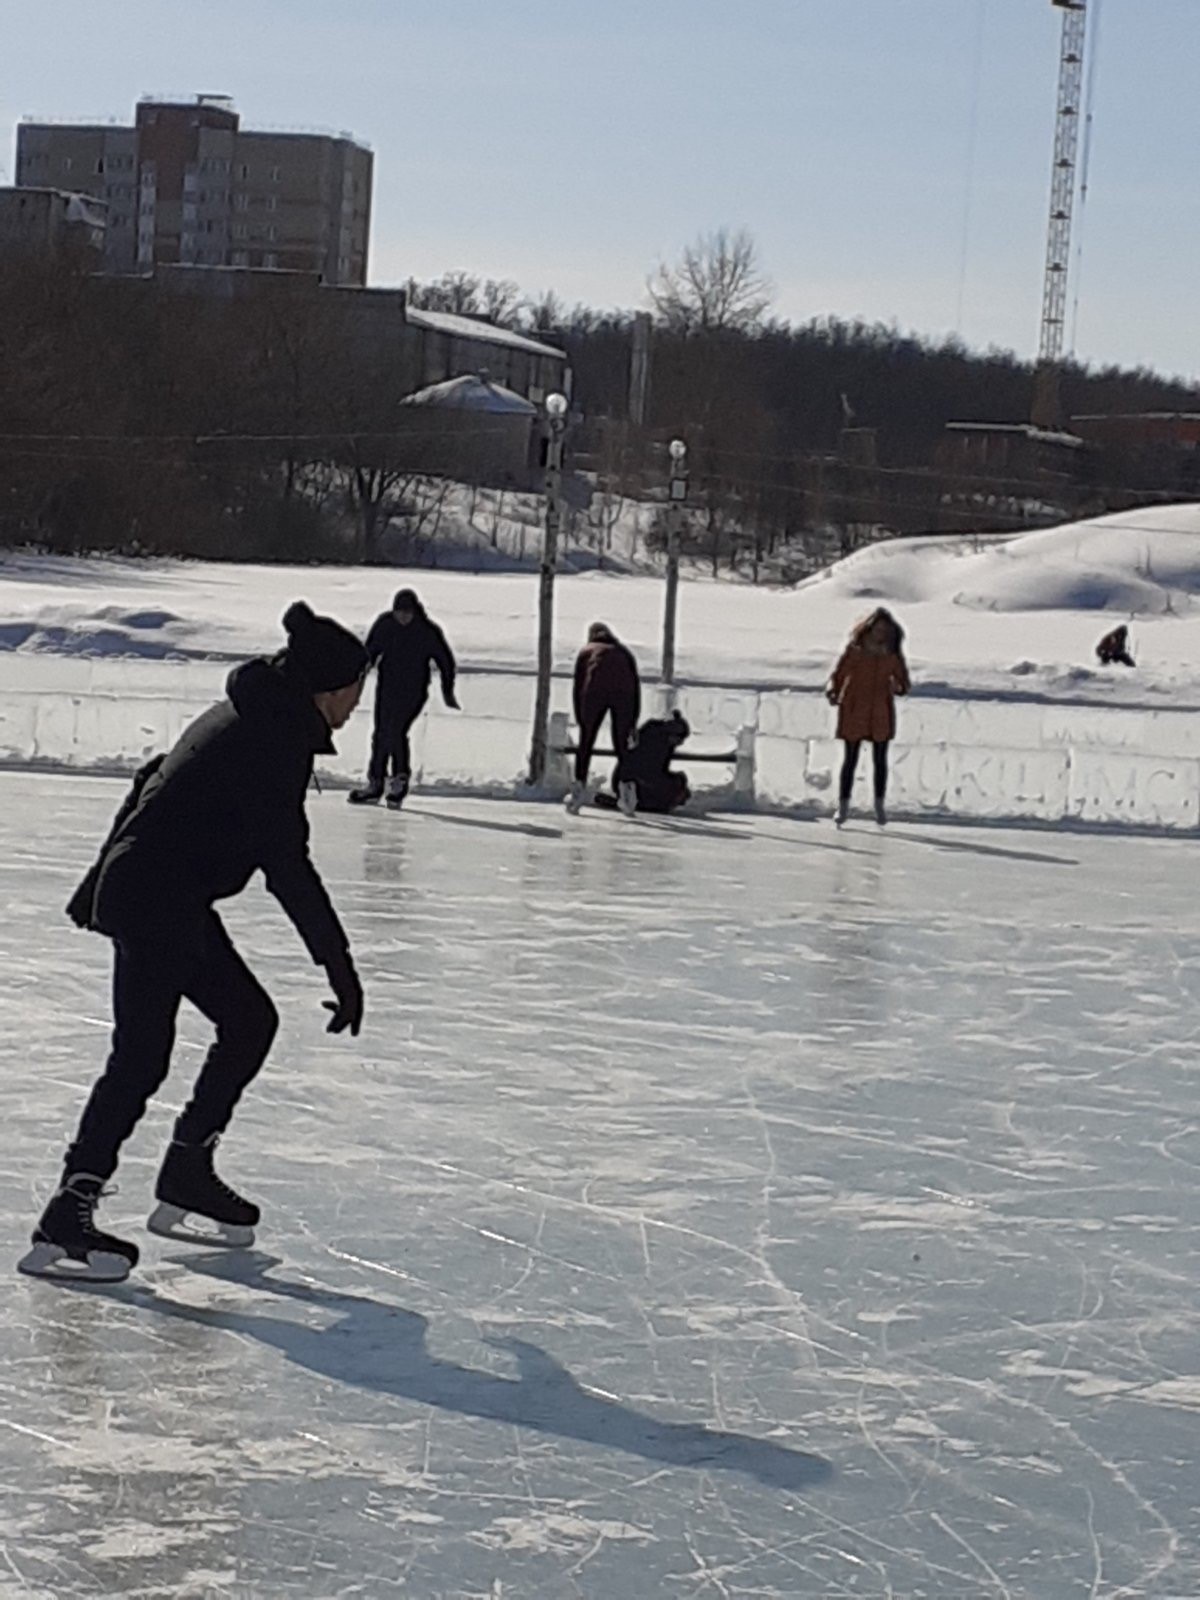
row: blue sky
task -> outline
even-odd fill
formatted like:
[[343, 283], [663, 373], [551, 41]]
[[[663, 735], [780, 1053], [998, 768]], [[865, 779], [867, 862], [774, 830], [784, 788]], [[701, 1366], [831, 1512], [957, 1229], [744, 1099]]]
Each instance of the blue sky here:
[[[725, 224], [754, 232], [783, 317], [859, 316], [1033, 354], [1037, 340], [1061, 12], [1045, 0], [324, 0], [54, 0], [46, 9], [0, 0], [0, 118], [129, 119], [138, 94], [230, 93], [246, 123], [349, 129], [377, 153], [371, 282], [392, 283], [460, 267], [601, 306], [642, 304], [646, 274], [698, 232]], [[1089, 0], [1100, 13], [1091, 184], [1084, 215], [1076, 350], [1086, 360], [1146, 364], [1200, 378], [1200, 326], [1195, 311], [1200, 245], [1200, 100], [1193, 81], [1200, 56], [1200, 0]], [[12, 181], [12, 140], [0, 147], [0, 181]]]

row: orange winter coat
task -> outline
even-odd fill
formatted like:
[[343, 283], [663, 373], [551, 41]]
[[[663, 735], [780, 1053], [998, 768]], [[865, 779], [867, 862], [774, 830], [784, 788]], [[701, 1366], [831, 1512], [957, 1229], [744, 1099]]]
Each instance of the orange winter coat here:
[[844, 652], [835, 668], [827, 690], [828, 698], [839, 708], [836, 736], [841, 740], [883, 742], [893, 740], [896, 731], [895, 696], [906, 694], [911, 685], [904, 657], [897, 653], [873, 654], [859, 645], [851, 644]]

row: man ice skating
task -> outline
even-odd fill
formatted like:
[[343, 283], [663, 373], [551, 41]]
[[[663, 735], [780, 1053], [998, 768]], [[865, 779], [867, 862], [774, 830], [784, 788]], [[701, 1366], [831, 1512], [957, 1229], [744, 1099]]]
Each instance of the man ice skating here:
[[[587, 642], [576, 658], [573, 688], [573, 709], [579, 731], [573, 783], [566, 802], [569, 811], [579, 813], [586, 797], [590, 761], [604, 717], [610, 717], [614, 752], [620, 761], [636, 728], [640, 707], [640, 681], [635, 658], [604, 623], [593, 623], [589, 628]], [[621, 790], [622, 809], [631, 810], [635, 802], [631, 784]]]
[[[62, 1183], [43, 1214], [20, 1270], [34, 1275], [120, 1281], [138, 1261], [137, 1245], [97, 1230], [93, 1213], [127, 1140], [168, 1071], [180, 1001], [187, 999], [215, 1025], [216, 1035], [158, 1175], [152, 1231], [224, 1246], [250, 1244], [260, 1211], [221, 1181], [212, 1168], [215, 1146], [245, 1088], [261, 1068], [278, 1027], [276, 1008], [235, 949], [213, 906], [239, 893], [259, 869], [333, 989], [329, 1032], [358, 1034], [365, 1004], [344, 931], [310, 855], [305, 800], [316, 754], [333, 751], [331, 731], [344, 726], [360, 697], [368, 659], [362, 643], [341, 625], [297, 601], [283, 618], [288, 644], [274, 658], [250, 661], [229, 674], [226, 699], [203, 714], [167, 753], [141, 770], [96, 860], [66, 909], [78, 926], [106, 934], [115, 944], [112, 1050], [64, 1160]], [[187, 1216], [206, 1219], [212, 1232], [188, 1232]]]
[[427, 703], [432, 667], [439, 671], [444, 704], [451, 709], [461, 709], [455, 695], [456, 661], [441, 628], [429, 618], [415, 591], [405, 588], [395, 595], [391, 610], [380, 615], [368, 632], [367, 649], [371, 663], [378, 666], [372, 745], [366, 786], [350, 792], [351, 804], [373, 804], [383, 797], [390, 769], [392, 779], [387, 789], [387, 804], [394, 808], [401, 806], [408, 793], [411, 777], [410, 730]]

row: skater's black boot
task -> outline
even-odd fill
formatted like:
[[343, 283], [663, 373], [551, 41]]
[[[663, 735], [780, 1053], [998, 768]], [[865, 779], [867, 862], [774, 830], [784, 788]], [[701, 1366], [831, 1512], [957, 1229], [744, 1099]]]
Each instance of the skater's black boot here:
[[365, 786], [351, 791], [348, 796], [349, 803], [358, 805], [375, 804], [383, 797], [384, 787], [382, 781], [369, 780]]
[[171, 1142], [155, 1187], [157, 1205], [147, 1224], [151, 1232], [179, 1241], [228, 1248], [243, 1248], [252, 1245], [260, 1214], [259, 1208], [236, 1193], [215, 1174], [212, 1158], [220, 1135], [214, 1134], [200, 1143]]
[[403, 804], [409, 792], [410, 778], [409, 773], [398, 773], [393, 778], [389, 787], [386, 799], [387, 806], [393, 809], [399, 809]]
[[105, 1192], [102, 1178], [79, 1173], [65, 1176], [61, 1187], [49, 1202], [32, 1237], [30, 1250], [17, 1265], [24, 1274], [62, 1280], [113, 1283], [123, 1281], [139, 1260], [138, 1246], [95, 1228], [94, 1209]]

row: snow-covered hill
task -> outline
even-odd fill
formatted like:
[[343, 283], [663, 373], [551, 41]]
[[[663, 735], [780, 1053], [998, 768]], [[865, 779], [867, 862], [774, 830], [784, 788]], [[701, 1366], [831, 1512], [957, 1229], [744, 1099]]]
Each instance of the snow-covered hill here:
[[[693, 681], [818, 688], [853, 622], [875, 603], [890, 604], [905, 623], [918, 690], [957, 696], [1012, 698], [1089, 698], [1104, 702], [1200, 705], [1200, 505], [1149, 508], [1017, 536], [895, 540], [860, 551], [790, 591], [686, 577], [680, 595], [680, 671]], [[532, 671], [537, 580], [532, 573], [324, 567], [299, 567], [12, 556], [0, 563], [0, 651], [167, 660], [234, 659], [276, 646], [279, 616], [298, 595], [364, 629], [400, 585], [413, 584], [445, 625], [465, 665], [479, 670]], [[595, 571], [562, 575], [556, 590], [556, 654], [566, 668], [590, 621], [603, 618], [628, 640], [652, 676], [659, 656], [663, 592], [660, 578]], [[1118, 620], [1132, 620], [1137, 672], [1103, 672], [1094, 665], [1095, 640]]]

